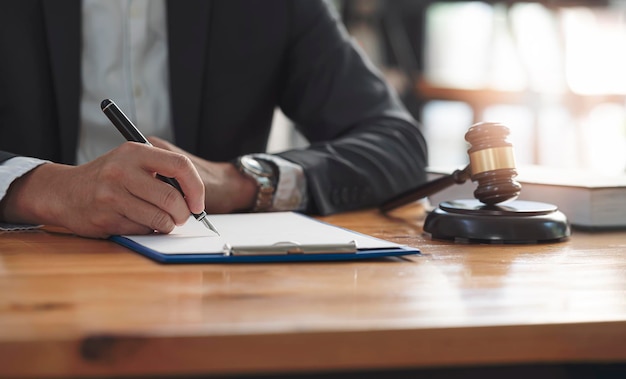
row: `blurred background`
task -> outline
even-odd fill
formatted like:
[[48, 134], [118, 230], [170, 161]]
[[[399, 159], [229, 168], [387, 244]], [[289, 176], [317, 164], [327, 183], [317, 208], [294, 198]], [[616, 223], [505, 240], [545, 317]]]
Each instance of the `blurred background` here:
[[[623, 174], [626, 169], [626, 0], [459, 1], [399, 0], [345, 0], [333, 2], [349, 33], [396, 89], [407, 107], [420, 122], [429, 145], [429, 164], [434, 167], [457, 167], [467, 163], [467, 145], [463, 137], [469, 127], [477, 121], [497, 121], [509, 127], [518, 165], [540, 165], [558, 168], [583, 168], [611, 175]], [[305, 140], [295, 132], [283, 115], [278, 111], [269, 151], [306, 144]]]

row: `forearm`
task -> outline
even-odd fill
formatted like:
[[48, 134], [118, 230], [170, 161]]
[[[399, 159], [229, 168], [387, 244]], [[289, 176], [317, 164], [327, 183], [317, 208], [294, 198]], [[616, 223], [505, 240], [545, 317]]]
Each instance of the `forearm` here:
[[376, 206], [396, 195], [420, 184], [426, 180], [425, 168], [427, 159], [424, 139], [415, 125], [404, 121], [387, 119], [372, 122], [372, 124], [356, 128], [346, 135], [331, 141], [313, 144], [309, 148], [284, 152], [281, 156], [302, 166], [306, 173], [310, 203], [308, 211], [312, 213], [327, 214], [367, 207]]
[[46, 224], [55, 218], [49, 207], [53, 202], [46, 199], [46, 194], [49, 194], [50, 187], [54, 178], [54, 172], [62, 167], [62, 165], [48, 163], [39, 165], [13, 181], [8, 188], [5, 195], [0, 203], [0, 218], [3, 222], [25, 224]]
[[1, 156], [9, 158], [0, 164], [0, 222], [19, 222], [15, 217], [7, 217], [6, 212], [14, 213], [12, 209], [8, 207], [9, 202], [14, 202], [8, 198], [14, 196], [14, 188], [19, 186], [19, 182], [33, 170], [47, 162], [45, 161], [33, 158], [21, 157], [17, 157], [7, 154]]

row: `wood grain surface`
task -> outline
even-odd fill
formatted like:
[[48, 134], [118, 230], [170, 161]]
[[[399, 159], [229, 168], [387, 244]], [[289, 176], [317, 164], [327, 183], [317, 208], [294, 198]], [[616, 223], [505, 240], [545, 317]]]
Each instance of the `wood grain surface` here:
[[535, 245], [471, 245], [429, 240], [422, 232], [424, 212], [417, 204], [384, 216], [374, 209], [319, 218], [327, 222], [421, 249], [421, 256], [354, 262], [257, 264], [203, 264], [161, 265], [109, 241], [80, 238], [54, 228], [24, 232], [0, 233], [0, 377], [44, 377], [268, 373], [498, 364], [626, 362], [626, 232], [587, 233], [576, 231], [566, 242]]

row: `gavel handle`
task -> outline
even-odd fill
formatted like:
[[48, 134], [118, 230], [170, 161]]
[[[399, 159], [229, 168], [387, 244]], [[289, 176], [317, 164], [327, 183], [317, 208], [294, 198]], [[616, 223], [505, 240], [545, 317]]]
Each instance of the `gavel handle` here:
[[457, 169], [452, 174], [433, 180], [415, 188], [405, 192], [389, 200], [381, 205], [380, 208], [383, 213], [420, 199], [440, 191], [454, 184], [461, 184], [471, 177], [469, 164], [468, 166], [461, 170]]

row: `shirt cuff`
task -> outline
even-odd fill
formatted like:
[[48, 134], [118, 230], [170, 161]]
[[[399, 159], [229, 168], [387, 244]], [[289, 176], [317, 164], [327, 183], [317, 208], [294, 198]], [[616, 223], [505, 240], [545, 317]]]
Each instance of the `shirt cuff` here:
[[251, 154], [255, 157], [273, 162], [278, 167], [279, 173], [279, 177], [270, 211], [303, 211], [307, 208], [308, 198], [306, 180], [303, 168], [296, 164], [280, 157], [268, 154]]
[[[0, 202], [4, 198], [12, 182], [42, 164], [48, 162], [48, 161], [27, 157], [14, 157], [3, 162], [0, 166]], [[0, 222], [0, 230], [4, 231], [9, 230], [17, 230], [30, 229], [40, 227], [35, 225], [24, 225], [8, 224]]]

